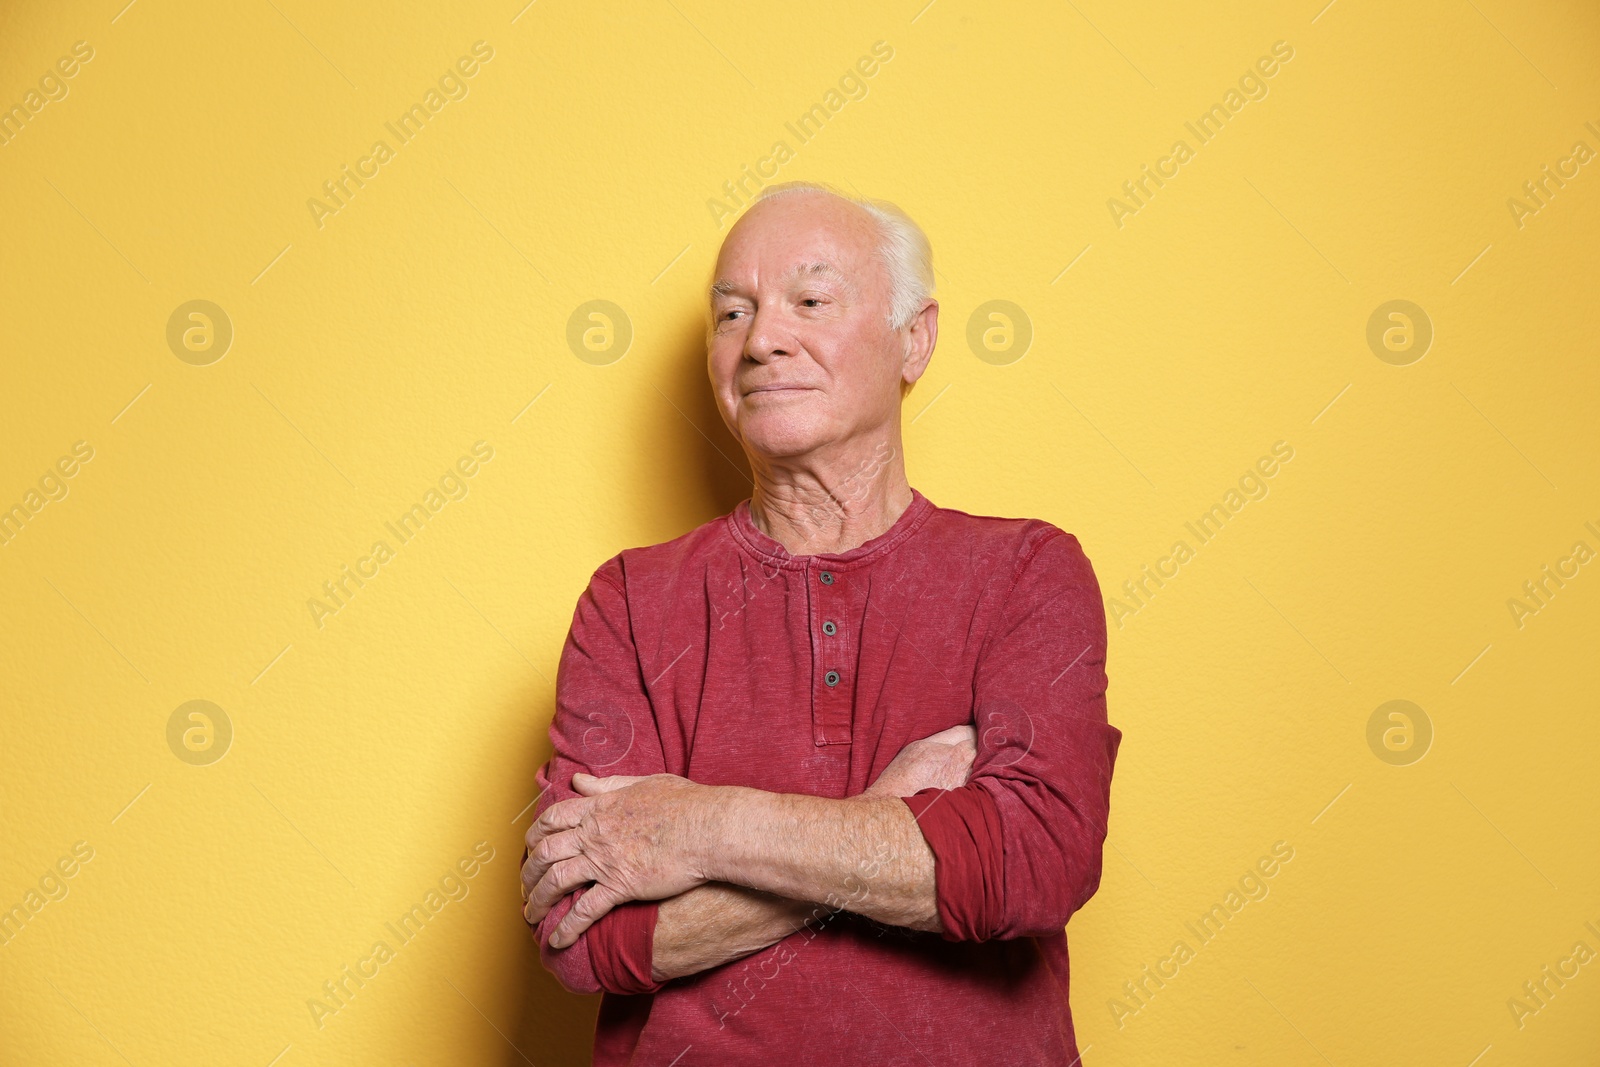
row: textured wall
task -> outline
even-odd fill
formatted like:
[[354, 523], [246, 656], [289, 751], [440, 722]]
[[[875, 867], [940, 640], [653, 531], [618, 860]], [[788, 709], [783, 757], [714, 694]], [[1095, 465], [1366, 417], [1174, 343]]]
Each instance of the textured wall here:
[[7, 3], [0, 24], [0, 186], [5, 198], [0, 366], [0, 791], [0, 1062], [110, 1064], [583, 1063], [596, 1003], [563, 994], [532, 959], [514, 878], [569, 613], [592, 568], [621, 548], [667, 539], [732, 507], [749, 488], [707, 397], [699, 341], [701, 293], [727, 219], [759, 181], [812, 177], [898, 201], [927, 227], [937, 252], [944, 332], [930, 372], [907, 401], [910, 478], [939, 505], [1047, 518], [1080, 536], [1109, 599], [1111, 720], [1124, 731], [1102, 890], [1072, 922], [1073, 1002], [1089, 1064], [1540, 1064], [1590, 1062], [1600, 1040], [1600, 891], [1595, 790], [1600, 484], [1595, 448], [1600, 18], [1591, 4], [1482, 0], [1127, 6], [1104, 2], [748, 5], [693, 1], [410, 4]]

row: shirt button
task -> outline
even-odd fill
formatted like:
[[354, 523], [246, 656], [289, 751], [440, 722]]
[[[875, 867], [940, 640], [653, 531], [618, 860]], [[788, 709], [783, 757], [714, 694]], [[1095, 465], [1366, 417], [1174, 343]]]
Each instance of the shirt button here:
[[819, 576], [819, 580], [825, 585], [832, 585], [834, 582], [834, 576], [831, 571], [823, 570]]
[[836, 634], [837, 630], [836, 624], [831, 621], [825, 621], [822, 627], [822, 629], [825, 635], [832, 636]]
[[840, 676], [838, 672], [829, 670], [826, 674], [824, 678], [825, 683], [830, 687], [836, 686], [840, 680]]

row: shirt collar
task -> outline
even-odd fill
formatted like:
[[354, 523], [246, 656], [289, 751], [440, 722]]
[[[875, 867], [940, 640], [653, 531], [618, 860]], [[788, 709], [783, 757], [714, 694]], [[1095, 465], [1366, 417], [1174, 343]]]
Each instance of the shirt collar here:
[[856, 547], [841, 553], [792, 555], [782, 544], [756, 527], [750, 516], [750, 499], [742, 500], [727, 517], [730, 531], [741, 547], [764, 560], [785, 568], [803, 568], [810, 564], [825, 564], [834, 569], [847, 569], [868, 564], [883, 556], [918, 530], [936, 509], [935, 505], [916, 489], [912, 488], [912, 502], [888, 530]]

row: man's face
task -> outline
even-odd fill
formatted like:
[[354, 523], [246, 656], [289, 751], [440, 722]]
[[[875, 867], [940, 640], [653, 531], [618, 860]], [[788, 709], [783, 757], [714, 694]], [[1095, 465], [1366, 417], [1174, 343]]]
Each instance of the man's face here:
[[892, 422], [898, 414], [907, 350], [905, 334], [888, 326], [889, 286], [886, 267], [876, 255], [877, 233], [871, 218], [855, 206], [829, 195], [799, 193], [760, 203], [736, 223], [722, 247], [717, 263], [707, 366], [719, 409], [730, 430], [748, 450], [773, 457], [802, 455]]

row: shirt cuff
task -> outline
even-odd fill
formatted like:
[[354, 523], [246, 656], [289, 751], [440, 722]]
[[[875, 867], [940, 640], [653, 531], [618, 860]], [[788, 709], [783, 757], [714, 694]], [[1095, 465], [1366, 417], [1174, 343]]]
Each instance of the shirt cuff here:
[[659, 909], [659, 901], [629, 901], [617, 906], [590, 927], [586, 935], [591, 964], [602, 990], [631, 995], [657, 992], [664, 983], [652, 981], [653, 940]]
[[937, 912], [942, 927], [941, 936], [948, 941], [985, 941], [992, 936], [1002, 913], [1004, 882], [1002, 838], [998, 809], [991, 794], [974, 782], [953, 790], [930, 788], [904, 798], [934, 856]]

